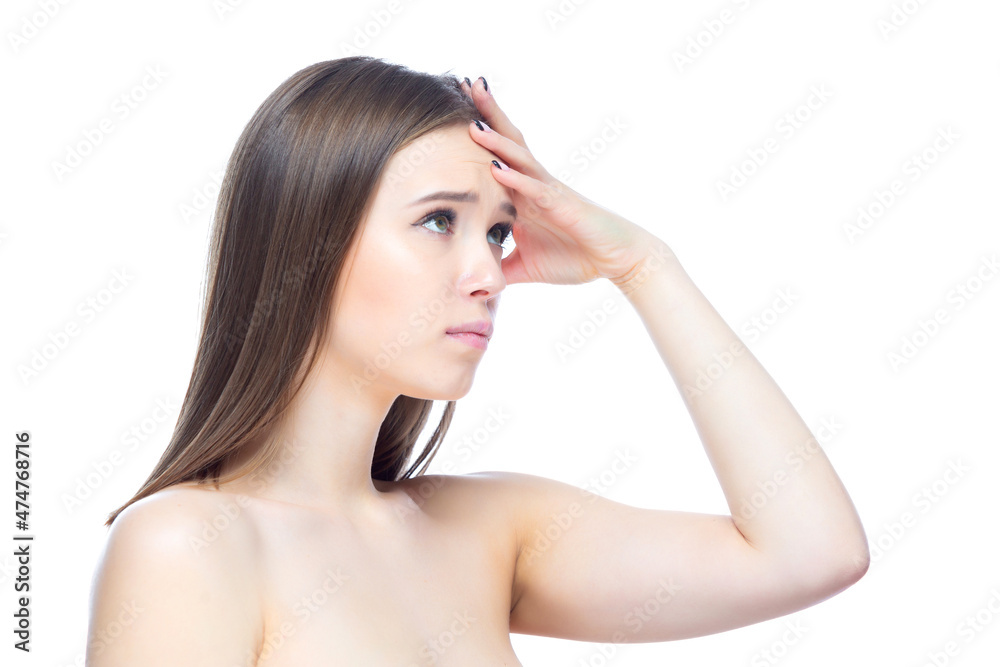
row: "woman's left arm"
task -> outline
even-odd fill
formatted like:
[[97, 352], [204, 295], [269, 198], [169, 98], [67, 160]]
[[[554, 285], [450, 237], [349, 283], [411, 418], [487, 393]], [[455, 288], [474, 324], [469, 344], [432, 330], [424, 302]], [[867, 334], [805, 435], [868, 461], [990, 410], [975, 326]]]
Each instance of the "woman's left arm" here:
[[551, 176], [532, 156], [519, 132], [478, 79], [469, 93], [489, 125], [470, 124], [470, 136], [507, 164], [491, 168], [496, 181], [509, 188], [517, 213], [513, 231], [516, 248], [501, 263], [507, 284], [522, 282], [575, 284], [606, 277], [619, 287], [637, 311], [685, 401], [730, 508], [731, 516], [635, 508], [590, 494], [557, 481], [516, 473], [484, 473], [498, 482], [490, 506], [506, 507], [517, 545], [510, 620], [510, 631], [590, 641], [657, 641], [708, 634], [783, 615], [821, 601], [856, 582], [867, 570], [870, 555], [863, 527], [848, 494], [813, 435], [778, 386], [691, 280], [667, 244], [651, 233], [586, 199]]
[[778, 386], [694, 284], [665, 244], [655, 245], [647, 260], [616, 282], [640, 316], [685, 401], [730, 508], [731, 516], [637, 508], [594, 495], [557, 481], [518, 473], [485, 473], [503, 482], [495, 501], [508, 507], [518, 541], [510, 622], [510, 631], [586, 641], [639, 642], [663, 641], [711, 634], [781, 616], [817, 603], [849, 587], [863, 576], [869, 565], [868, 541], [853, 503], [816, 439]]
[[653, 239], [648, 257], [615, 282], [638, 313], [682, 396], [725, 495], [735, 525], [747, 543], [796, 581], [857, 580], [868, 567], [868, 544], [861, 521], [848, 494], [813, 434], [778, 385], [696, 286], [666, 245]]

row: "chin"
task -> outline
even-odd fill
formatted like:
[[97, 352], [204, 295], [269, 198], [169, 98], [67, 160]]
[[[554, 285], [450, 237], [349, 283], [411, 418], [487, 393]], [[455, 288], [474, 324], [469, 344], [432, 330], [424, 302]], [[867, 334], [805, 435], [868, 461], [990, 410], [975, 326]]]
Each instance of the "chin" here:
[[446, 391], [426, 391], [406, 394], [412, 397], [428, 400], [443, 401], [456, 401], [466, 396], [471, 388], [471, 384], [469, 387], [462, 390]]
[[428, 400], [434, 400], [445, 401], [458, 400], [466, 396], [472, 388], [473, 375], [469, 375], [468, 377], [459, 379], [452, 383], [440, 383], [432, 386], [427, 384], [412, 386], [409, 391], [402, 391], [401, 393], [410, 397]]

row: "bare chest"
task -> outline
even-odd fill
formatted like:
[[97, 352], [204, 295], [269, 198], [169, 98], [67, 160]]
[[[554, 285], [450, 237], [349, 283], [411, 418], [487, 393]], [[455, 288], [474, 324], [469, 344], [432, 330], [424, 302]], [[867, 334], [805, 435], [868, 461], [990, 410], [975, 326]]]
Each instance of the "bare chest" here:
[[272, 526], [261, 543], [261, 589], [264, 593], [263, 646], [259, 655], [249, 656], [246, 664], [261, 667], [287, 667], [305, 665], [359, 665], [413, 667], [432, 665], [521, 666], [510, 644], [509, 623], [514, 556], [506, 539], [472, 527], [417, 515], [401, 518], [399, 527], [383, 526], [381, 531], [360, 532], [347, 525]]

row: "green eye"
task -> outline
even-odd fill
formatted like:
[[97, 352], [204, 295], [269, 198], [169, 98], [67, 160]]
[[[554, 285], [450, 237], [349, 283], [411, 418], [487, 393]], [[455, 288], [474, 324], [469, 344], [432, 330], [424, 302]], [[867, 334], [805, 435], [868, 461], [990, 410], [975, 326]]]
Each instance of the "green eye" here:
[[[457, 216], [454, 210], [448, 209], [432, 212], [415, 224], [436, 232], [447, 233], [447, 229], [453, 225]], [[503, 247], [510, 238], [513, 225], [512, 223], [499, 223], [490, 230], [490, 234], [499, 234], [499, 238], [495, 238], [495, 245]], [[444, 230], [440, 226], [433, 228], [428, 225], [438, 225], [442, 219], [445, 225]]]
[[504, 246], [511, 237], [511, 232], [513, 225], [510, 223], [499, 223], [492, 231], [499, 232], [500, 236], [497, 245]]
[[[432, 214], [426, 218], [421, 223], [422, 227], [440, 220], [445, 220], [448, 227], [453, 223], [454, 219], [453, 215], [449, 215], [449, 213], [445, 211], [440, 211]], [[446, 230], [437, 230], [441, 232]]]

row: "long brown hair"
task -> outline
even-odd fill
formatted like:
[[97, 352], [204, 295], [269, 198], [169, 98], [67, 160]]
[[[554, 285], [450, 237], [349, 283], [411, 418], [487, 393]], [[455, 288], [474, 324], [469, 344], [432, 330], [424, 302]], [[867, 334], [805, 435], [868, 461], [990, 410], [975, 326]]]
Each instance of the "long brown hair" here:
[[[130, 504], [174, 484], [211, 478], [217, 486], [223, 466], [251, 442], [266, 442], [315, 363], [320, 346], [311, 343], [326, 340], [332, 299], [345, 260], [388, 161], [399, 150], [428, 132], [482, 117], [451, 74], [430, 75], [365, 55], [317, 63], [300, 70], [281, 84], [257, 109], [236, 143], [220, 188], [211, 237], [200, 338], [192, 374], [173, 435], [158, 463], [135, 496], [108, 516], [107, 526]], [[378, 435], [371, 470], [372, 479], [394, 481], [411, 477], [421, 462], [425, 472], [452, 419], [455, 401], [448, 401], [436, 430], [412, 465], [402, 473], [431, 411], [434, 401], [399, 395], [390, 408]], [[235, 477], [263, 469], [277, 453], [277, 442], [263, 446]]]

